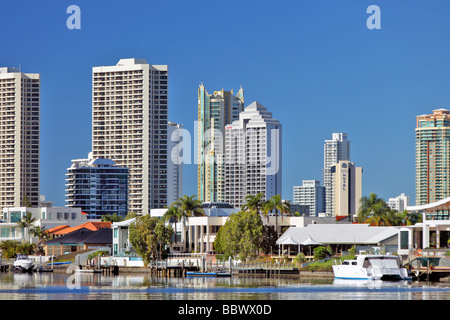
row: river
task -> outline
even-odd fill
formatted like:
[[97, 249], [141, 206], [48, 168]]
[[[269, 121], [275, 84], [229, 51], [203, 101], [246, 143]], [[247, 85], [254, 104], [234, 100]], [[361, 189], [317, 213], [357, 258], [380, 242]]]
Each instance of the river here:
[[35, 273], [27, 274], [8, 272], [2, 272], [0, 276], [0, 300], [186, 300], [195, 301], [220, 300], [351, 300], [450, 300], [450, 283], [407, 281], [394, 282], [382, 281], [377, 281], [298, 278], [260, 278], [235, 276], [226, 278], [201, 277], [183, 278], [155, 278], [145, 274], [122, 274], [118, 275], [84, 274], [77, 275], [57, 272], [53, 273]]

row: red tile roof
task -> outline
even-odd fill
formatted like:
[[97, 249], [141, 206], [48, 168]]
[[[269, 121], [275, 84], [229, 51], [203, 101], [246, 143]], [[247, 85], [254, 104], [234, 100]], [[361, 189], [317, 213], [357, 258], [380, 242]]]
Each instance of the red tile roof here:
[[[107, 228], [111, 228], [112, 223], [110, 222], [87, 222], [82, 224], [75, 227], [72, 227], [66, 226], [63, 228], [61, 228], [50, 233], [50, 229], [51, 230], [59, 227], [56, 227], [51, 229], [50, 228], [49, 233], [55, 235], [62, 235], [67, 234], [80, 229], [84, 228], [92, 231], [96, 231], [100, 229]], [[64, 226], [59, 226], [62, 227]]]

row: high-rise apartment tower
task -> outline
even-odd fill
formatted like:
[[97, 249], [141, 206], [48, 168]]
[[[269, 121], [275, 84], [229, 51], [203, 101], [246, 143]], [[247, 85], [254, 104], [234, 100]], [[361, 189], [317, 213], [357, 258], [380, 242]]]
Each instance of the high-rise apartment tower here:
[[435, 109], [432, 114], [426, 115], [420, 115], [416, 117], [416, 205], [422, 205], [438, 201], [450, 196], [450, 111], [443, 109]]
[[246, 195], [256, 195], [259, 193], [263, 193], [266, 200], [275, 195], [282, 195], [282, 181], [281, 177], [282, 171], [282, 138], [282, 127], [279, 121], [273, 118], [271, 113], [263, 106], [255, 101], [245, 108], [240, 114], [239, 119], [230, 124], [225, 127], [225, 154], [224, 165], [225, 170], [224, 174], [225, 182], [225, 201], [236, 207], [240, 207], [246, 203]]
[[235, 96], [232, 91], [216, 91], [209, 95], [202, 83], [198, 90], [198, 182], [198, 198], [203, 202], [219, 202], [224, 200], [224, 141], [225, 125], [229, 124], [238, 119], [244, 105], [243, 89], [241, 88]]
[[0, 208], [26, 206], [37, 207], [39, 203], [40, 181], [39, 175], [40, 159], [40, 75], [35, 73], [23, 73], [15, 68], [2, 67], [0, 71], [0, 141], [1, 145], [0, 152]]
[[327, 214], [332, 214], [332, 185], [331, 166], [337, 163], [342, 160], [350, 160], [350, 141], [347, 140], [347, 133], [332, 133], [332, 140], [325, 140], [324, 149], [324, 156], [323, 179], [323, 185], [325, 188], [325, 210]]
[[151, 208], [162, 208], [168, 205], [167, 200], [167, 157], [168, 91], [168, 65], [150, 65], [145, 60], [137, 59], [122, 59], [114, 66], [102, 66], [93, 68], [93, 116], [92, 133], [93, 137], [92, 146], [93, 157], [112, 159], [119, 167], [129, 167], [129, 186], [128, 191], [129, 211], [141, 214], [147, 214]]
[[308, 206], [309, 208], [308, 212], [310, 216], [319, 216], [319, 214], [324, 212], [325, 206], [325, 188], [320, 185], [320, 181], [314, 180], [303, 180], [301, 186], [293, 186], [293, 205], [299, 205]]
[[89, 219], [101, 219], [103, 215], [111, 215], [116, 214], [124, 219], [128, 212], [127, 203], [128, 191], [128, 168], [124, 167], [118, 167], [113, 160], [100, 158], [94, 159], [91, 152], [88, 158], [72, 160], [72, 165], [67, 169], [66, 178], [66, 203], [67, 207], [77, 207], [87, 214]]

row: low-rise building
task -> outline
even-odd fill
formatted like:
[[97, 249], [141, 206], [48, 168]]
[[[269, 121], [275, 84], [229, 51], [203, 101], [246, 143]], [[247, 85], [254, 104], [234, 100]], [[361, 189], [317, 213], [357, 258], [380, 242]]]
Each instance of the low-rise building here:
[[309, 238], [313, 239], [316, 243], [327, 246], [331, 246], [335, 252], [341, 252], [348, 251], [352, 246], [356, 246], [358, 250], [371, 249], [374, 247], [380, 247], [387, 253], [397, 253], [399, 248], [398, 243], [398, 238], [400, 227], [376, 227], [369, 224], [353, 224], [349, 223], [341, 224], [337, 223], [329, 224], [311, 224], [301, 227], [291, 227], [282, 234], [277, 241], [278, 246], [290, 247], [294, 255], [300, 250], [304, 250], [307, 245], [306, 241]]
[[83, 223], [87, 222], [87, 215], [82, 212], [80, 208], [56, 207], [42, 207], [38, 208], [24, 207], [4, 207], [0, 214], [0, 241], [10, 240], [21, 241], [19, 242], [25, 241], [26, 238], [25, 231], [18, 227], [23, 218], [27, 216], [27, 213], [31, 213], [31, 217], [35, 219], [33, 226], [38, 226], [47, 230], [62, 225], [73, 227]]

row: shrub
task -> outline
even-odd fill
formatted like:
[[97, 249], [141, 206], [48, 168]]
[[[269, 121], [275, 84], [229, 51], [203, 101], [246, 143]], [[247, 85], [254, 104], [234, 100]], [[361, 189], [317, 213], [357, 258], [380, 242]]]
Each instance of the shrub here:
[[327, 255], [328, 253], [326, 248], [321, 246], [322, 247], [316, 247], [314, 250], [314, 260], [320, 260], [324, 259]]

